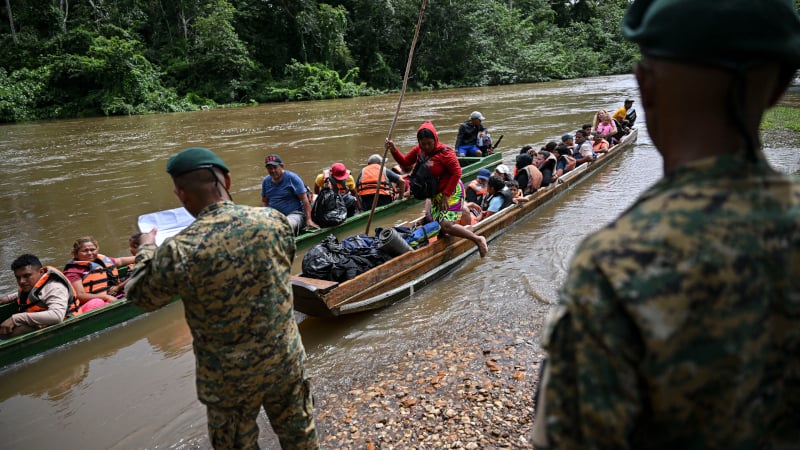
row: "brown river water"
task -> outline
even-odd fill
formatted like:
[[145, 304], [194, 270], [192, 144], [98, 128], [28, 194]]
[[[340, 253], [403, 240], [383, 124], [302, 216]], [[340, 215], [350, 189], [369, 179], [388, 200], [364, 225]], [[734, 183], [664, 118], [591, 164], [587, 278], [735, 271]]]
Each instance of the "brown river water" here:
[[[21, 253], [35, 253], [46, 263], [61, 267], [70, 256], [71, 244], [79, 235], [94, 235], [99, 241], [102, 253], [112, 256], [128, 255], [127, 240], [139, 215], [179, 206], [165, 170], [166, 158], [184, 147], [205, 146], [215, 150], [232, 169], [232, 195], [238, 204], [259, 205], [264, 155], [280, 153], [288, 170], [296, 171], [310, 185], [320, 169], [340, 160], [356, 173], [371, 153], [381, 153], [397, 104], [397, 94], [379, 97], [265, 105], [254, 107], [147, 116], [81, 119], [0, 126], [0, 295], [17, 289], [9, 265]], [[646, 133], [643, 110], [636, 102], [641, 132], [636, 147], [585, 182], [558, 198], [490, 244], [490, 254], [483, 260], [473, 257], [443, 279], [389, 308], [335, 320], [302, 319], [300, 328], [309, 357], [308, 366], [315, 392], [346, 391], [353, 381], [380, 369], [398, 356], [469, 327], [476, 312], [498, 318], [546, 315], [580, 239], [612, 220], [661, 175], [661, 159]], [[196, 400], [191, 340], [180, 303], [0, 371], [0, 447], [17, 449], [208, 448], [204, 407]], [[407, 94], [393, 136], [404, 152], [414, 144], [415, 130], [423, 120], [433, 120], [444, 142], [453, 145], [458, 126], [474, 110], [481, 110], [495, 141], [503, 134], [504, 162], [511, 164], [521, 145], [541, 145], [590, 121], [596, 109], [616, 109], [625, 97], [639, 98], [633, 76], [615, 76], [536, 84], [453, 90]], [[800, 173], [800, 151], [790, 148], [766, 148], [771, 163], [787, 173]], [[261, 445], [270, 448], [274, 442], [261, 414]], [[416, 209], [376, 223], [394, 223], [418, 214]], [[800, 92], [793, 91], [785, 102], [800, 105]]]

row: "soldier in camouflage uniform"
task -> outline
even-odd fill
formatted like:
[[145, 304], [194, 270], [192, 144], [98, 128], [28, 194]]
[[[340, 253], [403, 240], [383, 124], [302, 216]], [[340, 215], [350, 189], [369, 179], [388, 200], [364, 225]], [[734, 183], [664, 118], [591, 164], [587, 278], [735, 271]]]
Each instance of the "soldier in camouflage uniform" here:
[[[664, 176], [613, 223], [586, 239], [578, 250], [545, 333], [544, 346], [549, 354], [540, 384], [533, 441], [536, 448], [624, 448], [703, 449], [799, 448], [800, 442], [800, 188], [797, 179], [781, 175], [768, 165], [759, 144], [758, 131], [763, 112], [779, 100], [800, 65], [800, 20], [792, 0], [636, 0], [627, 12], [622, 29], [627, 38], [639, 44], [644, 59], [635, 67], [650, 136], [664, 159]], [[691, 129], [680, 123], [688, 109], [694, 110]]]
[[196, 364], [198, 399], [206, 405], [210, 438], [214, 448], [258, 448], [257, 416], [262, 405], [284, 449], [318, 449], [309, 385], [304, 369], [305, 353], [294, 317], [290, 277], [291, 264], [295, 254], [294, 234], [286, 218], [276, 210], [235, 205], [229, 197], [230, 177], [228, 168], [212, 151], [202, 148], [188, 148], [169, 159], [167, 170], [173, 178], [176, 194], [187, 210], [197, 218], [195, 222], [157, 248], [154, 243], [156, 230], [143, 235], [137, 252], [134, 274], [126, 289], [127, 299], [145, 310], [154, 310], [167, 304], [177, 295], [183, 300], [187, 321], [192, 333]]

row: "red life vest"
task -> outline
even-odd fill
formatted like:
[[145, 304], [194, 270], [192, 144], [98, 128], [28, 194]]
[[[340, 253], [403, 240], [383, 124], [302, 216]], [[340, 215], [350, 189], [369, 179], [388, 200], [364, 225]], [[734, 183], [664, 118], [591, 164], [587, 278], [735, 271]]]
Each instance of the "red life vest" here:
[[381, 171], [381, 164], [370, 164], [363, 168], [357, 182], [357, 191], [360, 196], [375, 194], [377, 186], [378, 175], [381, 174], [381, 179], [379, 195], [393, 196], [394, 192], [385, 172], [385, 168]]
[[34, 286], [29, 293], [25, 294], [20, 289], [18, 292], [17, 303], [19, 312], [26, 312], [30, 313], [44, 311], [49, 309], [41, 297], [41, 291], [44, 285], [49, 282], [59, 282], [65, 285], [68, 290], [68, 304], [65, 317], [70, 317], [75, 314], [78, 308], [78, 304], [75, 294], [74, 289], [68, 279], [57, 269], [51, 266], [46, 266], [47, 271], [41, 277]]
[[66, 263], [65, 270], [75, 267], [81, 268], [84, 272], [82, 279], [82, 283], [85, 291], [91, 294], [102, 293], [108, 290], [112, 286], [119, 284], [119, 275], [116, 267], [112, 259], [104, 255], [98, 254], [94, 261], [83, 261], [72, 259]]

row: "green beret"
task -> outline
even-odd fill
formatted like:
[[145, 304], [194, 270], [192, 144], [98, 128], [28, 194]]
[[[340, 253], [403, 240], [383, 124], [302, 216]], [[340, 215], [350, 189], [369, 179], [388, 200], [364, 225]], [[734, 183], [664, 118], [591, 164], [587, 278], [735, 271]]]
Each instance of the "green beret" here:
[[636, 0], [628, 9], [624, 18], [622, 31], [625, 38], [640, 45], [642, 53], [650, 56], [722, 67], [732, 69], [740, 69], [768, 63], [780, 63], [791, 68], [800, 67], [800, 20], [793, 0]]
[[215, 166], [221, 169], [226, 173], [231, 172], [226, 165], [217, 155], [207, 148], [197, 147], [192, 147], [183, 150], [169, 158], [167, 165], [166, 170], [171, 176], [175, 177], [188, 172], [208, 167]]

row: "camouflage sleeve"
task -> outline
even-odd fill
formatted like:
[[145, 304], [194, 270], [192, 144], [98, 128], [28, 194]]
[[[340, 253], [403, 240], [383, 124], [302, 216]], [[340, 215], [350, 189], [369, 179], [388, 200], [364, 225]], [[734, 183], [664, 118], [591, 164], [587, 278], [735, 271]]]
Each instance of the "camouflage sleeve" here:
[[579, 254], [574, 261], [568, 278], [561, 292], [561, 303], [555, 309], [548, 324], [544, 345], [549, 354], [549, 376], [543, 394], [548, 441], [552, 448], [629, 448], [628, 438], [642, 409], [636, 366], [642, 352], [642, 343], [635, 326], [599, 267], [591, 263], [588, 257]]
[[168, 239], [158, 248], [151, 244], [144, 244], [140, 246], [137, 252], [133, 274], [125, 287], [126, 298], [140, 308], [146, 311], [151, 311], [167, 305], [178, 293], [178, 274], [175, 269], [181, 266], [179, 253], [172, 239]]

